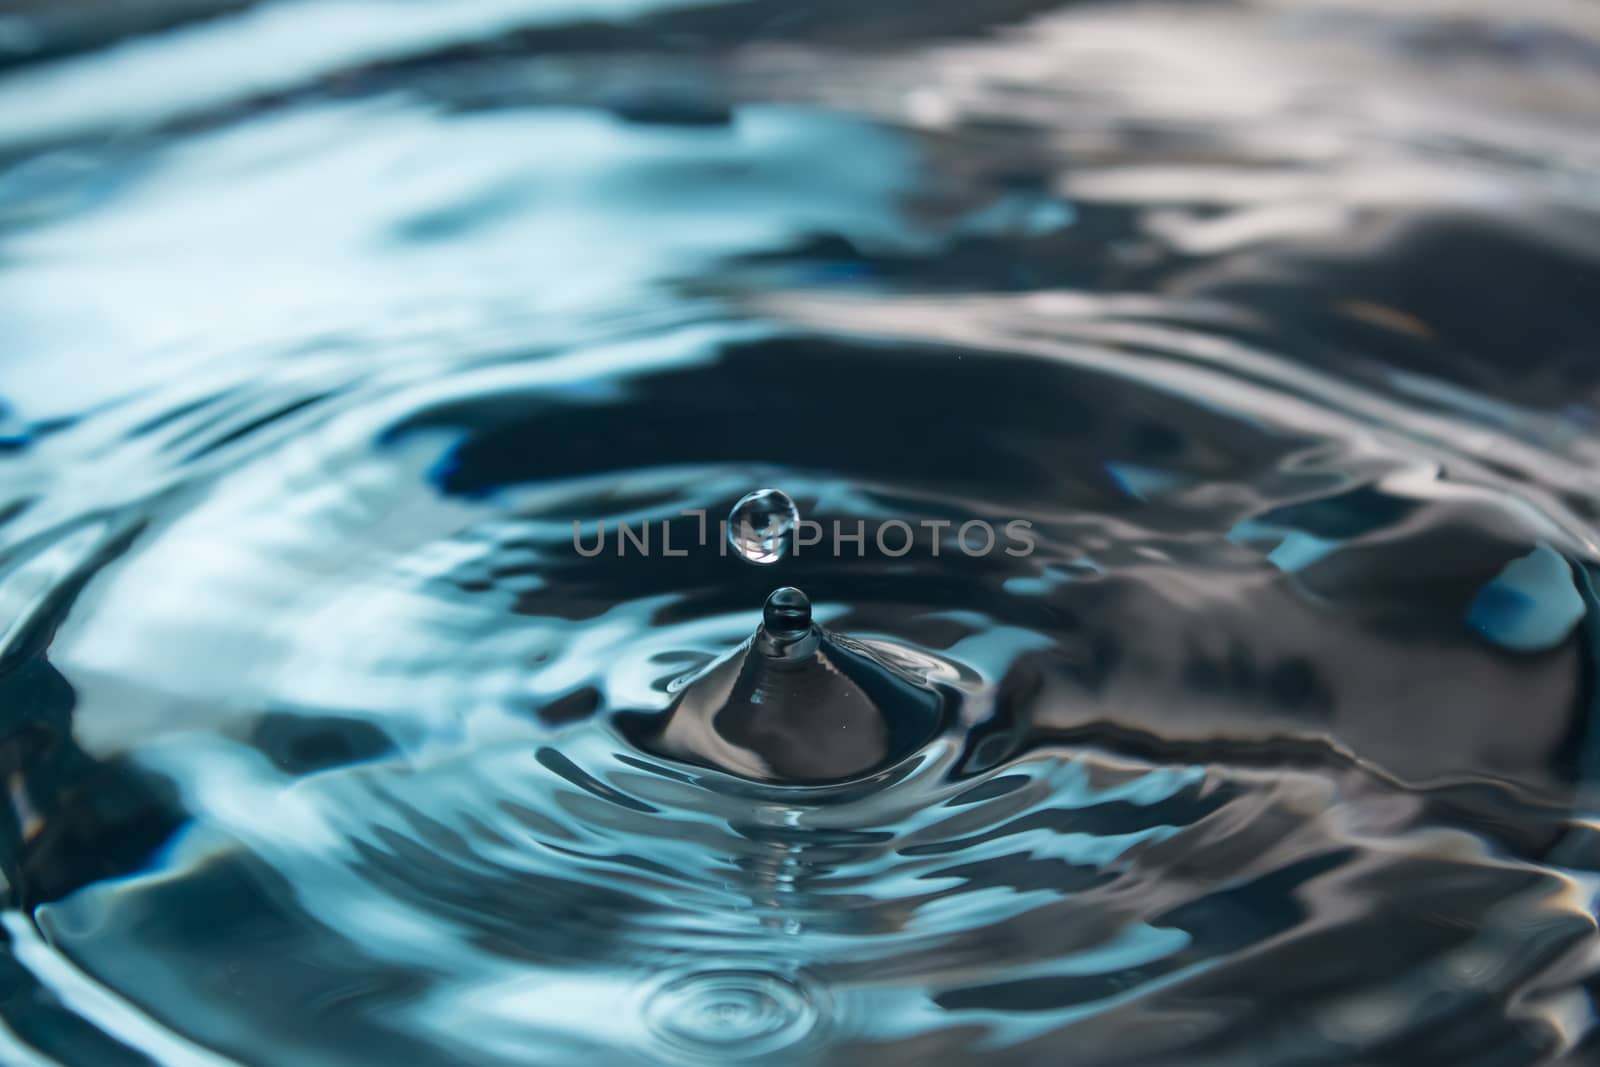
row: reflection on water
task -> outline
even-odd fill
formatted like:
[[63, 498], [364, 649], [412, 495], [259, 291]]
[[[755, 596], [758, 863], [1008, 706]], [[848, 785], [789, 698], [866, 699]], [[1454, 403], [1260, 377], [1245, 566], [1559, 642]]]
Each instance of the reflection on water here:
[[[0, 12], [0, 890], [0, 1060], [32, 1065], [685, 1064], [1520, 1065], [1586, 1062], [1596, 1049], [1596, 578], [1600, 555], [1600, 16], [1587, 4], [1299, 2], [922, 5], [835, 2], [163, 0], [140, 10], [85, 0]], [[797, 517], [853, 532], [903, 523], [916, 541], [805, 542]], [[969, 551], [962, 529], [1027, 530], [1030, 551]], [[622, 550], [621, 525], [655, 532], [654, 551]]]

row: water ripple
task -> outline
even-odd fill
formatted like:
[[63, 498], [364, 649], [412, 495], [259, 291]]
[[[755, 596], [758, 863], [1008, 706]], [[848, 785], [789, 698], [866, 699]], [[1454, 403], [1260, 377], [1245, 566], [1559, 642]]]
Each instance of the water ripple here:
[[[1563, 4], [1489, 14], [1468, 0], [1404, 14], [1369, 2], [864, 8], [860, 5], [467, 3], [451, 9], [283, 0], [159, 6], [145, 24], [23, 9], [0, 18], [0, 376], [0, 873], [5, 903], [0, 1058], [21, 1063], [340, 1064], [1079, 1062], [1104, 1065], [1581, 1063], [1594, 1049], [1597, 746], [1594, 735], [1598, 300], [1595, 19]], [[806, 592], [829, 654], [734, 695], [778, 724], [739, 739], [716, 719], [773, 588]], [[782, 534], [728, 539], [716, 522], [755, 489], [782, 491]], [[691, 697], [703, 735], [656, 743]]]

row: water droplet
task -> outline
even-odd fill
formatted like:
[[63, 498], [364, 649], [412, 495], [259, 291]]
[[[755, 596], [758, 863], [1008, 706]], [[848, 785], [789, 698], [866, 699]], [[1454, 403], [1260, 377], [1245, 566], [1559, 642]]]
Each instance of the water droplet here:
[[812, 610], [810, 601], [804, 592], [794, 587], [783, 587], [773, 592], [766, 601], [763, 613], [763, 626], [772, 636], [780, 638], [801, 636], [810, 630], [812, 619]]
[[812, 654], [817, 649], [820, 636], [813, 625], [811, 602], [804, 592], [794, 587], [783, 587], [770, 594], [764, 606], [762, 623], [754, 642], [754, 648], [761, 655], [789, 660], [800, 660]]
[[727, 522], [727, 539], [739, 555], [749, 562], [765, 565], [777, 562], [786, 553], [790, 539], [799, 520], [799, 511], [793, 500], [781, 490], [766, 487], [747, 494], [734, 505]]
[[811, 1031], [818, 1020], [819, 1012], [807, 990], [778, 975], [754, 970], [725, 970], [691, 974], [668, 981], [651, 995], [644, 1008], [646, 1023], [658, 1039], [678, 1052], [714, 1058], [718, 1061], [764, 1057], [795, 1044]]

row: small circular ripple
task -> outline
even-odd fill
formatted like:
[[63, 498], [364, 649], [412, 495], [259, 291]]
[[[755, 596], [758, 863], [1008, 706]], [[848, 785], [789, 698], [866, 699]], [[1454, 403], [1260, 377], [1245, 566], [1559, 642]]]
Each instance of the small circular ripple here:
[[820, 1016], [813, 991], [781, 976], [758, 970], [732, 969], [685, 974], [668, 980], [650, 995], [643, 1010], [649, 1030], [666, 1046], [677, 1053], [751, 1060], [794, 1046], [813, 1031]]

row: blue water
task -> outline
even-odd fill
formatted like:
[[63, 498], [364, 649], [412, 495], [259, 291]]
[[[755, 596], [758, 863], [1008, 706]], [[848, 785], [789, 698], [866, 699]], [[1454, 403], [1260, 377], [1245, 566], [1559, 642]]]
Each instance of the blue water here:
[[63, 1065], [1050, 1064], [1108, 1067], [1513, 1067], [1596, 1062], [1600, 619], [1600, 19], [1590, 5], [1366, 2], [860, 4], [653, 0], [157, 0], [141, 8], [81, 0], [0, 9], [0, 1063]]

